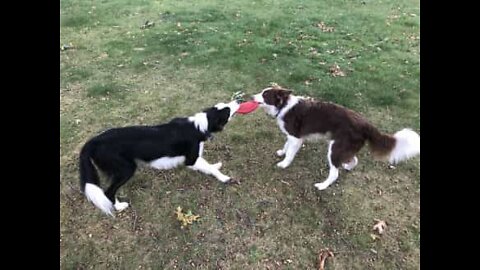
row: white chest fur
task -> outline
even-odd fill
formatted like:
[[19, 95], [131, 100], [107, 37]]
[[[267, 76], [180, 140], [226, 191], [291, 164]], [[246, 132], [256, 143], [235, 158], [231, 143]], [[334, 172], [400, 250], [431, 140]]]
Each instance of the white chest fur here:
[[157, 169], [161, 169], [165, 170], [174, 168], [184, 163], [185, 161], [185, 156], [178, 156], [176, 157], [164, 157], [154, 160], [149, 163], [151, 167], [153, 167]]
[[288, 136], [289, 135], [291, 135], [286, 131], [285, 127], [285, 123], [282, 119], [278, 118], [277, 119], [277, 123], [281, 131]]
[[298, 97], [293, 95], [292, 94], [287, 102], [286, 106], [282, 109], [277, 117], [277, 121], [278, 125], [282, 132], [288, 136], [291, 135], [286, 131], [285, 127], [285, 123], [283, 120], [284, 117], [289, 110], [297, 104], [298, 104], [299, 100], [303, 99], [303, 97]]

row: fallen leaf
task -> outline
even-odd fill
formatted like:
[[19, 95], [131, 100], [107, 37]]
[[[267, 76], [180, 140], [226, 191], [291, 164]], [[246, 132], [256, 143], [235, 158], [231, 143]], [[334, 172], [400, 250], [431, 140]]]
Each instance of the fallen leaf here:
[[328, 249], [321, 249], [318, 258], [319, 263], [318, 270], [324, 270], [325, 262], [328, 257], [332, 257], [333, 259], [334, 255], [333, 252]]
[[103, 52], [99, 57], [98, 55], [98, 59], [103, 59], [108, 58], [108, 54], [105, 52]]
[[281, 89], [282, 88], [278, 83], [274, 82], [270, 82], [270, 86], [275, 89]]
[[60, 47], [61, 50], [64, 51], [69, 49], [73, 49], [74, 47], [72, 43], [68, 43], [70, 44], [65, 44]]
[[387, 226], [386, 222], [378, 219], [375, 219], [375, 220], [377, 223], [373, 226], [373, 230], [379, 231], [378, 232], [379, 234], [383, 234]]
[[139, 28], [144, 29], [154, 26], [156, 24], [153, 22], [151, 22], [147, 20], [147, 21]]
[[232, 179], [228, 181], [228, 184], [232, 185], [235, 184], [236, 185], [240, 185], [241, 184], [240, 180], [236, 179]]
[[177, 221], [178, 219], [181, 223], [181, 227], [182, 229], [186, 227], [190, 224], [193, 224], [193, 222], [198, 220], [201, 217], [198, 215], [193, 215], [191, 211], [189, 210], [186, 214], [182, 212], [182, 208], [180, 206], [176, 209], [175, 213], [177, 216]]
[[338, 65], [332, 65], [334, 66], [330, 67], [330, 72], [333, 77], [341, 76], [341, 77], [345, 76], [345, 74], [340, 68]]
[[322, 31], [323, 32], [332, 32], [334, 31], [334, 27], [327, 26], [323, 21], [317, 24], [318, 29], [319, 27]]

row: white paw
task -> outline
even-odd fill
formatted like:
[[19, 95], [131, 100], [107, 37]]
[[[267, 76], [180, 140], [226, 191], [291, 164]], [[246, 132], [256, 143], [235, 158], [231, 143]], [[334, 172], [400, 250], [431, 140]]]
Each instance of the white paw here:
[[218, 170], [222, 167], [222, 162], [217, 162], [219, 163], [212, 164], [213, 167]]
[[281, 150], [277, 150], [276, 152], [277, 156], [279, 156], [280, 157], [285, 155], [285, 152], [282, 148]]
[[344, 169], [349, 171], [353, 169], [354, 165], [353, 167], [352, 164], [348, 163], [344, 163], [343, 165], [342, 163], [342, 166]]
[[224, 176], [219, 177], [218, 180], [224, 183], [229, 182], [227, 181], [231, 180], [231, 177], [227, 176], [224, 175]]
[[322, 183], [321, 183], [317, 183], [313, 185], [319, 190], [323, 190], [325, 189], [330, 185]]
[[349, 171], [356, 167], [357, 163], [358, 165], [358, 160], [355, 156], [349, 163], [346, 163], [342, 164], [342, 166], [344, 169]]
[[116, 212], [117, 210], [119, 212], [124, 210], [130, 205], [126, 202], [119, 202], [117, 201], [114, 205]]
[[290, 163], [283, 161], [278, 163], [277, 162], [277, 167], [283, 168], [283, 169], [287, 168], [290, 164]]

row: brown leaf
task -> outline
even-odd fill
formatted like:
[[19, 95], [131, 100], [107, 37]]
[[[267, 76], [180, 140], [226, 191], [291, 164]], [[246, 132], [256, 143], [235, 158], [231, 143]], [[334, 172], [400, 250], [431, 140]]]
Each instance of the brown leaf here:
[[332, 257], [333, 259], [334, 255], [333, 252], [328, 249], [321, 249], [318, 258], [318, 270], [324, 270], [325, 262], [328, 257]]
[[373, 226], [373, 230], [379, 231], [378, 232], [379, 234], [383, 234], [387, 226], [386, 222], [378, 219], [375, 219], [375, 220], [377, 223]]
[[147, 20], [140, 28], [141, 29], [145, 29], [153, 26], [156, 24], [153, 22], [151, 22]]
[[274, 88], [275, 89], [280, 89], [283, 87], [278, 84], [279, 83], [274, 82], [270, 82], [270, 87]]
[[231, 179], [226, 183], [233, 185], [240, 185], [241, 183], [242, 182], [238, 179]]
[[322, 31], [323, 32], [332, 32], [334, 31], [334, 27], [327, 26], [323, 21], [317, 24], [318, 29], [319, 27]]
[[101, 60], [102, 59], [108, 58], [109, 55], [105, 52], [101, 53], [103, 54], [99, 54], [101, 55], [96, 58], [99, 59]]
[[345, 74], [340, 68], [338, 65], [332, 65], [334, 66], [330, 67], [330, 72], [333, 77], [341, 76], [341, 77], [345, 76]]
[[70, 44], [66, 44], [62, 45], [60, 49], [63, 51], [66, 50], [70, 49], [74, 49], [75, 48], [72, 43], [68, 43]]

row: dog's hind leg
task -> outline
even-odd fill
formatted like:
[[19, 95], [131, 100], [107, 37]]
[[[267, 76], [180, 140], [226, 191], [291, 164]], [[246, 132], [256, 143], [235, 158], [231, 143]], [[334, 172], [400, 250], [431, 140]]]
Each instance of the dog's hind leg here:
[[328, 152], [327, 156], [329, 164], [329, 174], [326, 180], [320, 183], [316, 183], [314, 186], [318, 189], [321, 190], [325, 189], [330, 185], [336, 180], [337, 180], [339, 172], [338, 167], [340, 165], [339, 162], [334, 162], [337, 164], [336, 165], [333, 163], [332, 158], [333, 147], [335, 143], [335, 141], [333, 140], [329, 142]]
[[340, 140], [333, 140], [329, 142], [328, 155], [328, 160], [330, 169], [329, 171], [329, 175], [325, 181], [320, 183], [316, 183], [315, 187], [320, 190], [325, 189], [338, 179], [339, 172], [338, 168], [341, 166], [348, 170], [352, 170], [358, 163], [358, 160], [355, 155], [363, 146], [364, 144], [363, 140], [352, 138], [347, 138]]
[[136, 169], [136, 165], [135, 162], [131, 162], [126, 160], [118, 160], [115, 165], [117, 171], [111, 172], [111, 178], [112, 182], [109, 188], [105, 192], [105, 194], [109, 200], [110, 200], [114, 203], [114, 207], [116, 211], [121, 211], [127, 208], [129, 204], [125, 202], [119, 202], [115, 197], [117, 190], [127, 182], [133, 175]]

